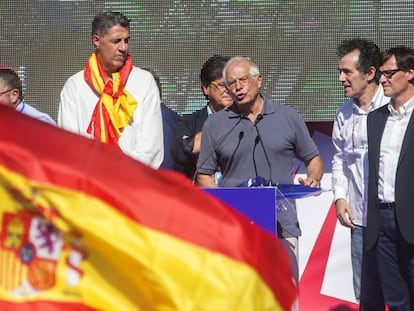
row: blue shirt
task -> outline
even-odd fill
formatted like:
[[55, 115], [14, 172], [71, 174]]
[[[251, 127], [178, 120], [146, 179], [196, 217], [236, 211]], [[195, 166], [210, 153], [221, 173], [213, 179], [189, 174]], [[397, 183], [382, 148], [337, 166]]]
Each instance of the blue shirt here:
[[31, 117], [42, 121], [56, 126], [56, 122], [47, 114], [40, 111], [26, 103], [23, 99], [18, 105], [15, 110]]

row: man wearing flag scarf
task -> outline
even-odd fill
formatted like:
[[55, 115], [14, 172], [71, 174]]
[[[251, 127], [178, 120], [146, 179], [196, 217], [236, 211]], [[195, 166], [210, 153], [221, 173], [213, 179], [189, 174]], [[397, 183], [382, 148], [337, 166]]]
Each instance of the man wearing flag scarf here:
[[92, 42], [95, 48], [83, 70], [70, 77], [65, 84], [61, 92], [58, 117], [58, 124], [65, 129], [75, 133], [99, 140], [104, 143], [110, 144], [118, 147], [126, 154], [154, 168], [158, 168], [163, 159], [163, 146], [162, 121], [158, 88], [151, 74], [147, 71], [132, 65], [132, 60], [129, 54], [130, 22], [123, 14], [115, 12], [104, 12], [95, 16], [92, 25]]

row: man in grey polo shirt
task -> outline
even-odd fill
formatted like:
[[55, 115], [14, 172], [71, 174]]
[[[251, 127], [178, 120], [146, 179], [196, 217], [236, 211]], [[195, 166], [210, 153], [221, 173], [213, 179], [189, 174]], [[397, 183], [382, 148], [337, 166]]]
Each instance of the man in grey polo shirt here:
[[[287, 106], [278, 104], [264, 98], [259, 94], [262, 83], [262, 77], [257, 66], [251, 59], [244, 57], [234, 57], [226, 63], [223, 72], [223, 76], [230, 94], [234, 101], [233, 105], [211, 116], [204, 125], [200, 153], [197, 165], [198, 182], [201, 187], [216, 187], [214, 179], [214, 173], [219, 167], [223, 174], [222, 187], [233, 187], [241, 184], [248, 179], [260, 176], [274, 183], [293, 183], [293, 161], [296, 156], [305, 163], [307, 170], [307, 179], [298, 179], [301, 184], [313, 187], [319, 187], [323, 172], [323, 164], [316, 146], [313, 141], [303, 120], [296, 111]], [[283, 212], [278, 213], [277, 230], [278, 237], [286, 239], [293, 252], [297, 255], [297, 239], [301, 233], [294, 204], [291, 208], [286, 208]]]

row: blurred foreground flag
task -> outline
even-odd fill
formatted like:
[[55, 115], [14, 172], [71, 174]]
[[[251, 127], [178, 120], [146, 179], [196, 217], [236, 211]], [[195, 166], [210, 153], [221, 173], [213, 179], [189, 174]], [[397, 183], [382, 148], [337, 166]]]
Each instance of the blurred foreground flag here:
[[69, 133], [0, 106], [0, 310], [210, 310], [289, 310], [297, 296], [288, 256], [277, 239], [249, 221], [237, 212], [196, 188], [183, 177], [171, 172], [153, 170], [122, 154], [119, 149]]

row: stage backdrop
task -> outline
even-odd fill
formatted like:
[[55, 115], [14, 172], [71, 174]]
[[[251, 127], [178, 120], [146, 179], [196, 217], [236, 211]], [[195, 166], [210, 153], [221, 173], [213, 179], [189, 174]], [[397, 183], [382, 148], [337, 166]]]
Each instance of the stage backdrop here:
[[263, 94], [297, 109], [306, 121], [333, 121], [335, 109], [343, 100], [342, 88], [337, 81], [337, 60], [335, 50], [340, 41], [347, 38], [360, 36], [374, 41], [383, 49], [399, 44], [414, 46], [414, 24], [411, 19], [414, 14], [414, 1], [400, 0], [359, 0], [337, 1], [328, 0], [308, 1], [259, 0], [251, 1], [223, 0], [135, 0], [129, 1], [41, 0], [26, 0], [22, 1], [2, 0], [0, 4], [0, 65], [13, 67], [18, 70], [24, 82], [27, 101], [56, 118], [60, 91], [68, 77], [83, 68], [88, 57], [93, 48], [90, 40], [91, 22], [95, 14], [104, 10], [120, 11], [132, 20], [130, 50], [135, 65], [153, 68], [161, 78], [164, 102], [178, 112], [191, 112], [205, 104], [199, 82], [200, 68], [207, 58], [215, 54], [251, 56], [257, 62], [264, 77]]

